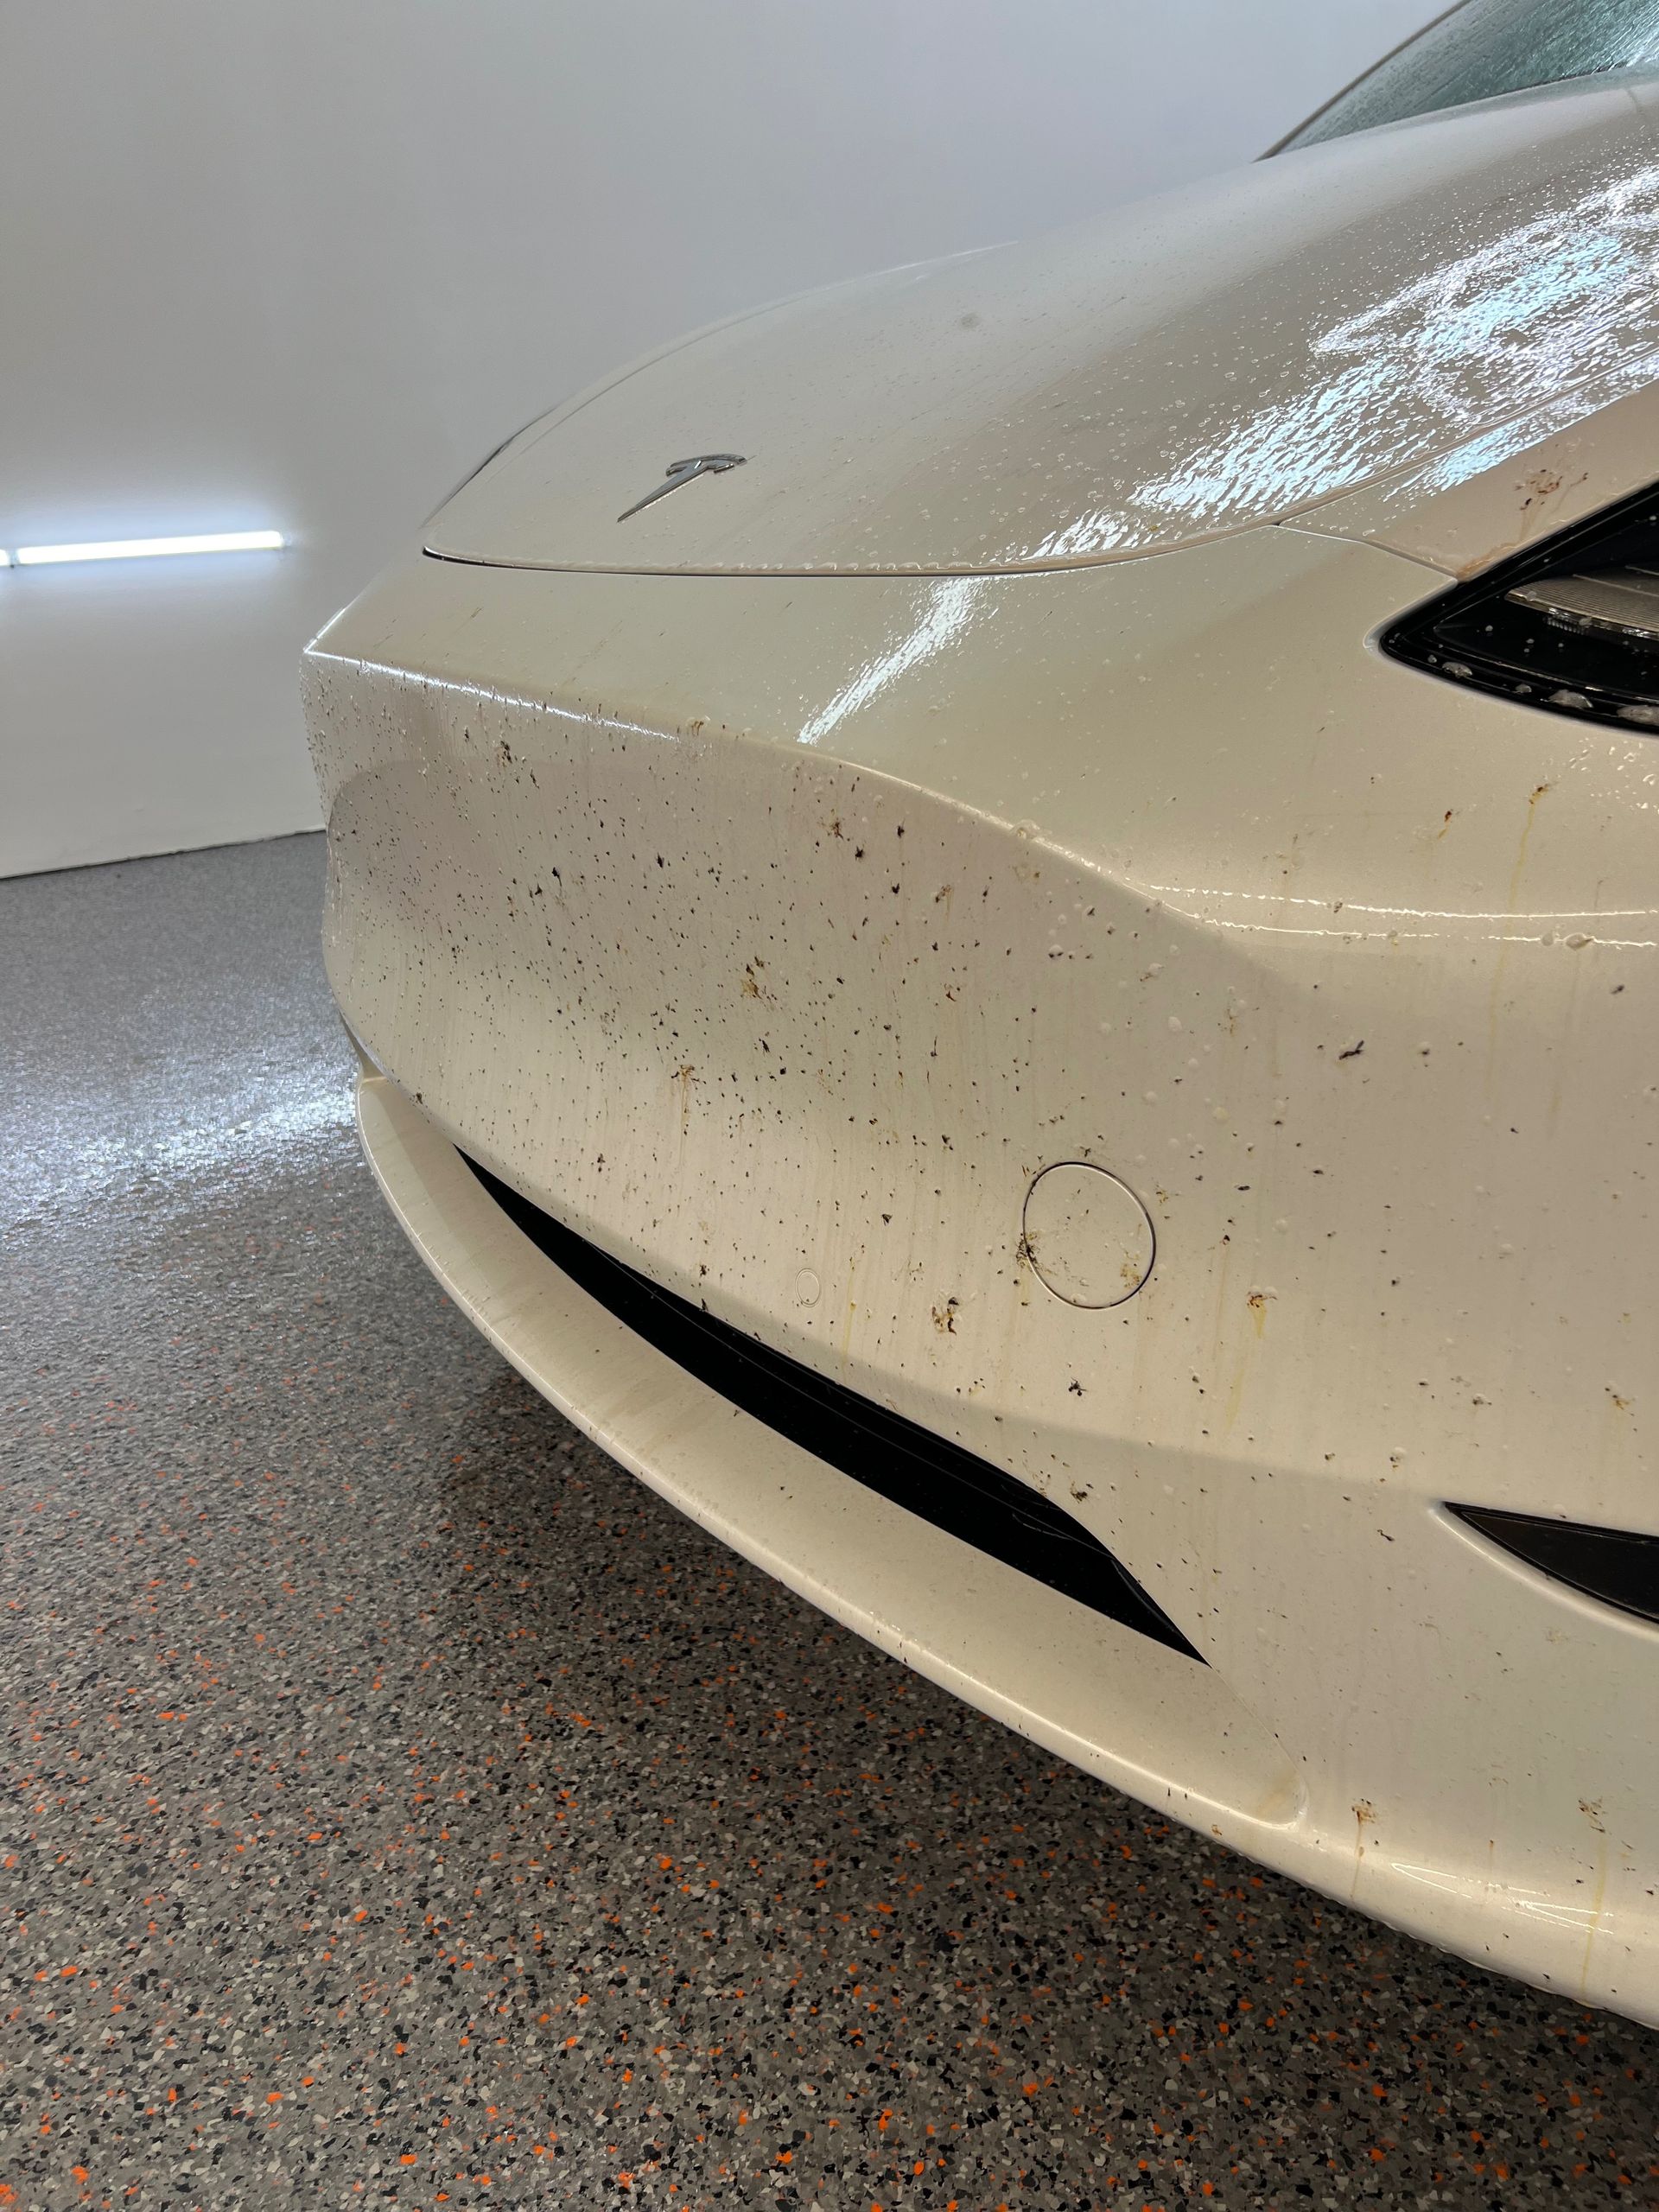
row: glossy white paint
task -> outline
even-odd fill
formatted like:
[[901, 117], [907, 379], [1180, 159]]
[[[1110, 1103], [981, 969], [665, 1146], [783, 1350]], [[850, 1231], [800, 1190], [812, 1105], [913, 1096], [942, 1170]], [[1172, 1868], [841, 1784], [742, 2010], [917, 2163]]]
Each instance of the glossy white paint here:
[[[1444, 1514], [1446, 1499], [1659, 1533], [1652, 1470], [1659, 952], [1655, 742], [1513, 707], [1387, 661], [1368, 641], [1445, 580], [1423, 555], [1455, 499], [1458, 542], [1501, 545], [1531, 527], [1541, 461], [1505, 431], [1487, 466], [1432, 476], [1481, 419], [1452, 401], [1498, 372], [1446, 346], [1446, 400], [1430, 427], [1417, 383], [1372, 393], [1363, 491], [1291, 528], [1205, 507], [1184, 551], [1028, 569], [931, 576], [645, 575], [408, 558], [328, 627], [308, 657], [308, 711], [331, 831], [327, 959], [342, 1010], [378, 1065], [362, 1109], [371, 1154], [431, 1263], [528, 1375], [652, 1480], [831, 1610], [1032, 1732], [1302, 1878], [1460, 1950], [1586, 1999], [1659, 2019], [1659, 1631], [1521, 1569]], [[1174, 1690], [1163, 1654], [1064, 1725], [1050, 1709], [1070, 1656], [1035, 1685], [1018, 1606], [952, 1624], [918, 1574], [895, 1594], [883, 1562], [914, 1538], [828, 1469], [705, 1405], [565, 1286], [456, 1170], [451, 1140], [593, 1240], [739, 1326], [1005, 1466], [1064, 1503], [1119, 1554], [1210, 1662], [1204, 1694]], [[1136, 1294], [1105, 1308], [1053, 1295], [1021, 1234], [1033, 1178], [1059, 1162], [1109, 1170], [1151, 1216], [1157, 1262]], [[1469, 118], [1354, 142], [1325, 258], [1336, 294], [1378, 232], [1357, 211], [1366, 161], [1380, 207], [1409, 202], [1412, 160], [1443, 177]], [[1622, 107], [1597, 91], [1522, 104], [1535, 183], [1554, 128], [1563, 173], [1645, 191]], [[1594, 284], [1544, 300], [1556, 361], [1592, 363], [1609, 410], [1637, 405], [1635, 372]], [[1581, 457], [1587, 506], [1624, 490], [1629, 451], [1553, 414], [1541, 356], [1503, 387]], [[1173, 477], [1198, 481], [1219, 418], [1166, 378], [1158, 433]], [[772, 546], [822, 543], [824, 442], [804, 442], [799, 526], [780, 492], [754, 513]], [[1289, 406], [1290, 346], [1230, 411], [1236, 435]], [[1038, 1593], [1030, 1618], [1082, 1668], [1103, 1630]], [[1068, 455], [1027, 519], [1104, 511]], [[1445, 252], [1459, 270], [1477, 251], [1473, 184]], [[913, 493], [942, 454], [918, 394]], [[754, 462], [658, 503], [721, 499]], [[1012, 546], [1014, 501], [974, 542]], [[1214, 1714], [1240, 1751], [1216, 1767]], [[985, 443], [973, 481], [997, 502]], [[729, 421], [709, 449], [754, 442]], [[1508, 188], [1484, 211], [1505, 237]]]
[[[1046, 239], [888, 273], [716, 327], [580, 396], [515, 440], [429, 526], [428, 545], [454, 557], [523, 565], [732, 572], [1003, 572], [1132, 556], [1280, 518], [1424, 464], [1586, 386], [1646, 376], [1659, 339], [1659, 297], [1650, 276], [1659, 238], [1659, 84], [1569, 86], [1321, 145], [1103, 216]], [[619, 524], [618, 509], [652, 487], [671, 457], [730, 447], [741, 427], [745, 466], [690, 485]]]

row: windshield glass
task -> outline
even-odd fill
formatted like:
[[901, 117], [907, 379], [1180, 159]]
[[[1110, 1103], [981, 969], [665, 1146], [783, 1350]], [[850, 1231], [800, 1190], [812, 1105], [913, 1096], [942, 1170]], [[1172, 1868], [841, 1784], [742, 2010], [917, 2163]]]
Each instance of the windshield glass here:
[[1618, 70], [1659, 58], [1659, 0], [1464, 0], [1464, 3], [1431, 25], [1319, 111], [1276, 150], [1294, 148], [1535, 86]]

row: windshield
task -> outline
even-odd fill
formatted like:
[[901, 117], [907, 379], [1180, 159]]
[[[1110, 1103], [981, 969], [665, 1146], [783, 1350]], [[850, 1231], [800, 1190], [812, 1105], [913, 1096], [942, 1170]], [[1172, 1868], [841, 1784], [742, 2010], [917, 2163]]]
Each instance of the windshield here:
[[1281, 151], [1531, 87], [1625, 68], [1659, 57], [1659, 0], [1463, 0], [1326, 105], [1274, 150]]

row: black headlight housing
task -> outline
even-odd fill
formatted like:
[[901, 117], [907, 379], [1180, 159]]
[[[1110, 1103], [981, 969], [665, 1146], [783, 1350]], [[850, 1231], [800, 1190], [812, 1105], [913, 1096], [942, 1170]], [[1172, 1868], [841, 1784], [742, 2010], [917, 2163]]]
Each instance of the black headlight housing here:
[[1659, 735], [1659, 486], [1655, 486], [1496, 566], [1401, 619], [1381, 639], [1383, 652], [1444, 678], [1546, 709]]

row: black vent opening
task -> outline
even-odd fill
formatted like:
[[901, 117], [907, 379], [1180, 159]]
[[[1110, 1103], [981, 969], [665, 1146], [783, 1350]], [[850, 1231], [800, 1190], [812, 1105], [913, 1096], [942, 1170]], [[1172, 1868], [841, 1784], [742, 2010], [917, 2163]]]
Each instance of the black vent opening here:
[[1529, 1566], [1584, 1594], [1644, 1620], [1659, 1624], [1659, 1537], [1540, 1516], [1454, 1504], [1447, 1509], [1461, 1520]]
[[1046, 1586], [1201, 1664], [1201, 1655], [1110, 1551], [1071, 1515], [1007, 1472], [759, 1343], [614, 1259], [529, 1202], [474, 1161], [466, 1160], [473, 1173], [513, 1223], [557, 1268], [626, 1326], [731, 1403], [880, 1496]]

